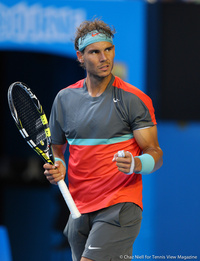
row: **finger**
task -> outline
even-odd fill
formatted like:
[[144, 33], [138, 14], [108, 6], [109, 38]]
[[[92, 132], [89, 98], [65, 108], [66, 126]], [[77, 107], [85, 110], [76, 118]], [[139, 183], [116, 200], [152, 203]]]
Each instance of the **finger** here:
[[118, 167], [118, 169], [119, 171], [124, 173], [128, 173], [130, 169], [130, 167]]
[[56, 183], [64, 178], [62, 174], [61, 176], [60, 172], [59, 174], [52, 174], [54, 175], [50, 174], [47, 174], [46, 177], [48, 181], [52, 184], [58, 184]]
[[43, 166], [43, 168], [48, 170], [53, 169], [57, 168], [56, 167], [55, 165], [50, 165], [52, 164], [45, 163]]
[[118, 164], [131, 164], [131, 157], [124, 158], [118, 157], [116, 159], [116, 165], [119, 166]]
[[116, 164], [119, 170], [120, 167], [120, 170], [128, 170], [128, 173], [131, 165], [131, 161], [132, 160], [123, 158], [124, 160], [123, 161], [119, 158], [118, 157]]
[[131, 159], [129, 158], [119, 158], [121, 157], [117, 158], [116, 164], [118, 168], [118, 170], [125, 173], [129, 173], [131, 165]]
[[118, 168], [130, 168], [131, 163], [129, 161], [125, 162], [123, 162], [117, 161], [116, 164]]
[[115, 153], [112, 160], [114, 163], [114, 160], [115, 162], [118, 156], [117, 152], [116, 155]]
[[60, 177], [64, 177], [64, 173], [60, 172], [57, 171], [57, 169], [55, 170], [45, 170], [44, 173], [45, 176], [48, 177], [56, 178], [60, 176]]
[[57, 170], [59, 169], [46, 169], [44, 172], [45, 175], [53, 175], [61, 173]]

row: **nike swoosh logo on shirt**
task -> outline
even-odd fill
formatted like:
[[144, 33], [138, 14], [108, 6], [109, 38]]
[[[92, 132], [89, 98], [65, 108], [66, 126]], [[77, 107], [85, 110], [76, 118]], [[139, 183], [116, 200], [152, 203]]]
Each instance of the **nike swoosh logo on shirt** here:
[[113, 98], [113, 100], [115, 103], [121, 101], [119, 99]]

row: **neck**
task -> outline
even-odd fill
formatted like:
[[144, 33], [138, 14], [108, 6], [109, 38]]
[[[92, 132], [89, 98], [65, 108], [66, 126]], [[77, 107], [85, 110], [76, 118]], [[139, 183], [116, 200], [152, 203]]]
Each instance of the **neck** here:
[[86, 83], [89, 95], [93, 97], [97, 97], [101, 95], [105, 90], [112, 77], [112, 74], [110, 74], [110, 75], [104, 78], [96, 77], [91, 77], [87, 76], [86, 79]]

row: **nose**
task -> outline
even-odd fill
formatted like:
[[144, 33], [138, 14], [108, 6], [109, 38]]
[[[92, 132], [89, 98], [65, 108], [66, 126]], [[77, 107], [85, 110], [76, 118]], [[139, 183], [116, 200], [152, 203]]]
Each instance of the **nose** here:
[[100, 59], [101, 63], [102, 61], [106, 61], [107, 59], [107, 57], [104, 51], [103, 50], [100, 54]]

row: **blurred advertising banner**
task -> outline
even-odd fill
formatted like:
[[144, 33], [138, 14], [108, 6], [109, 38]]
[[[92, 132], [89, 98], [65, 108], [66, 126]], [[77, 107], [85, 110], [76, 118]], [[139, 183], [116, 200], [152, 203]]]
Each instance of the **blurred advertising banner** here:
[[116, 30], [114, 41], [116, 53], [115, 61], [117, 68], [122, 68], [124, 72], [120, 72], [120, 76], [124, 75], [123, 79], [144, 90], [145, 84], [146, 45], [146, 9], [147, 3], [141, 0], [127, 1], [114, 1], [110, 0], [106, 1], [88, 1], [48, 0], [38, 1], [30, 0], [24, 1], [8, 0], [0, 0], [0, 51], [6, 51], [13, 50], [50, 53], [75, 58], [76, 54], [73, 43], [74, 33], [78, 25], [84, 20], [90, 20], [94, 18], [100, 18], [110, 25], [114, 26]]
[[57, 51], [70, 54], [72, 51], [72, 39], [76, 28], [86, 17], [86, 13], [84, 9], [73, 8], [69, 6], [58, 7], [52, 6], [43, 6], [38, 3], [30, 5], [24, 2], [20, 2], [8, 7], [6, 4], [0, 3], [0, 49], [33, 49], [38, 50]]

